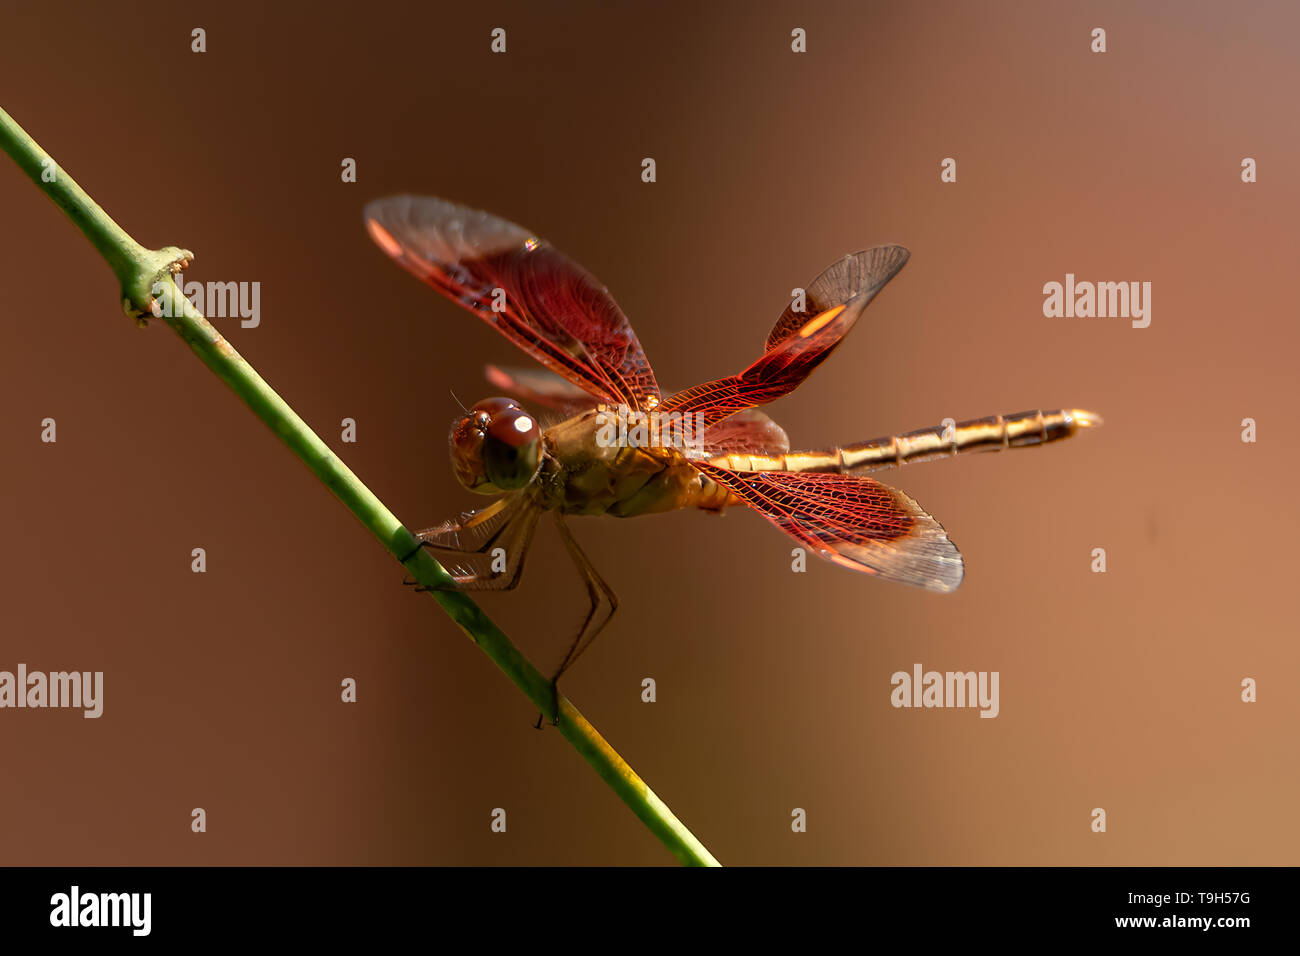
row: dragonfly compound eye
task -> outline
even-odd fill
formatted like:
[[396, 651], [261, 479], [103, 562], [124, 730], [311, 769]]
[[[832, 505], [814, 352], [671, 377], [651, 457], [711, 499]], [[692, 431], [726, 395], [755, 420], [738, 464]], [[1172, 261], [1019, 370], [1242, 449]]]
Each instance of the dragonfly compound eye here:
[[495, 397], [482, 400], [475, 404], [470, 411], [471, 415], [482, 418], [484, 416], [490, 420], [501, 414], [510, 410], [521, 410], [517, 402], [512, 399], [501, 397]]
[[487, 495], [519, 489], [532, 480], [540, 465], [541, 439], [536, 420], [511, 399], [494, 398], [479, 402], [452, 426], [450, 441], [454, 469], [459, 482], [469, 490]]
[[541, 444], [539, 428], [535, 420], [529, 413], [513, 405], [496, 411], [487, 423], [482, 448], [482, 458], [488, 480], [496, 487], [503, 490], [514, 490], [523, 487], [533, 479], [539, 468]]

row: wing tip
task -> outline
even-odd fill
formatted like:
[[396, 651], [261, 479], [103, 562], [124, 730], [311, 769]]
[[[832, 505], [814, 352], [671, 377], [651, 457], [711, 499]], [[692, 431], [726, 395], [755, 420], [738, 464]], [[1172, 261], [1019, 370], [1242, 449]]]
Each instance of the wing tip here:
[[871, 565], [850, 553], [825, 549], [818, 551], [819, 557], [845, 568], [890, 582], [900, 583], [934, 593], [951, 593], [957, 590], [964, 580], [964, 560], [950, 540], [945, 537], [946, 553], [919, 555], [915, 552], [909, 552], [905, 570], [887, 564]]
[[954, 565], [948, 575], [935, 578], [932, 584], [924, 585], [926, 589], [939, 593], [952, 593], [960, 587], [964, 580], [964, 561], [959, 553], [956, 553], [954, 547], [955, 557]]
[[536, 233], [484, 210], [454, 202], [440, 197], [403, 193], [380, 197], [367, 202], [363, 208], [363, 219], [374, 237], [376, 227], [382, 228], [393, 240], [404, 248], [410, 248], [423, 258], [434, 260], [455, 260], [500, 252], [513, 246], [526, 243], [530, 252], [542, 244]]
[[408, 209], [414, 199], [420, 198], [407, 194], [394, 194], [376, 198], [369, 201], [363, 206], [363, 219], [368, 222], [375, 221], [390, 221], [394, 214]]

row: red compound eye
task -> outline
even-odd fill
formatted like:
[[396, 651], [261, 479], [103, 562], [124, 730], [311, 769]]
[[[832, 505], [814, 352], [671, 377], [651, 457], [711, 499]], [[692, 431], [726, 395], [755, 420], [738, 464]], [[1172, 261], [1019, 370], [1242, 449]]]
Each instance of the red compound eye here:
[[471, 418], [482, 431], [482, 463], [486, 478], [496, 488], [503, 490], [515, 490], [529, 483], [537, 473], [541, 459], [541, 444], [539, 428], [535, 419], [512, 400], [504, 398], [490, 398], [476, 404], [471, 411]]
[[470, 411], [473, 417], [480, 417], [478, 413], [485, 413], [489, 421], [494, 419], [499, 415], [510, 410], [520, 410], [519, 404], [512, 399], [501, 397], [493, 397], [477, 402]]
[[517, 408], [506, 410], [496, 415], [487, 426], [487, 436], [508, 446], [518, 448], [536, 440], [538, 436], [537, 422], [526, 412]]

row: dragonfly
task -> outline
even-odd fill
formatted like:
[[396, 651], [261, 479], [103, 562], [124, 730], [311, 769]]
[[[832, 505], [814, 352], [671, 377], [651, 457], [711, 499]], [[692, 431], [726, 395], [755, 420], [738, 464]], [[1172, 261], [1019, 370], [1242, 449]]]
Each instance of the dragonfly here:
[[[368, 233], [381, 250], [413, 275], [495, 328], [542, 367], [511, 369], [487, 366], [488, 381], [510, 397], [490, 397], [471, 406], [450, 427], [450, 453], [456, 478], [470, 492], [498, 496], [492, 504], [417, 533], [422, 546], [438, 553], [457, 590], [498, 591], [516, 588], [540, 517], [549, 511], [589, 597], [589, 610], [551, 681], [551, 690], [615, 615], [619, 600], [575, 539], [565, 519], [585, 515], [638, 516], [690, 508], [713, 512], [744, 504], [812, 553], [850, 570], [936, 592], [951, 592], [963, 582], [964, 560], [941, 525], [908, 495], [870, 477], [868, 473], [926, 460], [1052, 443], [1101, 424], [1099, 415], [1078, 409], [1038, 410], [967, 420], [820, 450], [792, 450], [786, 432], [759, 408], [791, 392], [837, 348], [870, 302], [909, 260], [903, 245], [879, 245], [847, 256], [827, 268], [788, 303], [768, 335], [761, 355], [744, 370], [664, 397], [630, 322], [605, 287], [585, 269], [530, 231], [489, 213], [436, 198], [402, 195], [374, 200], [363, 211]], [[544, 428], [525, 404], [545, 409], [554, 422]]]

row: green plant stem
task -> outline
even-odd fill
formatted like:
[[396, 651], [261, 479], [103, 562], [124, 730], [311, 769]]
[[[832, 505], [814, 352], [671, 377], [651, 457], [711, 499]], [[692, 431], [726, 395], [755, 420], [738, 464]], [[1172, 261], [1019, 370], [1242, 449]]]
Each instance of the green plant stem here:
[[[123, 309], [144, 324], [159, 290], [180, 314], [160, 317], [189, 345], [196, 355], [254, 411], [409, 572], [421, 585], [433, 589], [450, 587], [452, 579], [416, 538], [299, 417], [176, 288], [171, 274], [193, 255], [176, 247], [146, 250], [117, 225], [61, 168], [55, 167], [44, 152], [6, 112], [0, 108], [0, 146], [69, 217], [108, 262], [121, 284]], [[558, 730], [681, 863], [693, 865], [719, 865], [716, 860], [567, 699], [559, 697]], [[466, 594], [452, 590], [428, 591], [459, 626], [525, 694], [544, 713], [552, 707], [550, 684]]]

